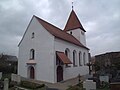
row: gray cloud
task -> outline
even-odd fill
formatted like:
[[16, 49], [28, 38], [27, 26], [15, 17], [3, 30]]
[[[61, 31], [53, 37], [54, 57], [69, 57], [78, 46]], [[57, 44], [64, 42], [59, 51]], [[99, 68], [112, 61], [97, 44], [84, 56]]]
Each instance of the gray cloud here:
[[[57, 0], [59, 1], [53, 0], [0, 0], [0, 18], [1, 16], [0, 25], [0, 36], [1, 40], [0, 45], [0, 52], [3, 52], [8, 54], [17, 55], [18, 51], [18, 47], [17, 46], [21, 39], [30, 20], [33, 15], [36, 15], [45, 20], [63, 29], [70, 13], [71, 9], [71, 4], [72, 0]], [[87, 32], [86, 31], [87, 44], [88, 46], [91, 50], [90, 51], [93, 55], [110, 51], [120, 51], [120, 29], [119, 25], [120, 21], [120, 11], [119, 13], [120, 5], [120, 0], [110, 0], [112, 1], [106, 0], [84, 0], [78, 1], [80, 0], [74, 0], [74, 9]]]

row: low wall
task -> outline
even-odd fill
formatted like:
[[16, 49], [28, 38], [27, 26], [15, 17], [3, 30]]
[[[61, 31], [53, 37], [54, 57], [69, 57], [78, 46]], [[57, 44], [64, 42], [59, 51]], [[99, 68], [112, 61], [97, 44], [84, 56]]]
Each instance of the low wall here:
[[120, 90], [120, 82], [116, 82], [114, 83], [110, 83], [110, 90]]

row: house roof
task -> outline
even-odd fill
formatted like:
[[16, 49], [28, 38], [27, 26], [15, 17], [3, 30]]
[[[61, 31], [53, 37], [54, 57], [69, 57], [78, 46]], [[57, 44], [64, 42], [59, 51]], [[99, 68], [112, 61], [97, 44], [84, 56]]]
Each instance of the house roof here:
[[1, 55], [1, 59], [5, 60], [6, 61], [17, 62], [18, 60], [16, 56], [8, 55]]
[[68, 31], [79, 28], [84, 31], [86, 32], [83, 27], [77, 16], [74, 11], [75, 10], [72, 10], [69, 17], [65, 27], [64, 30], [64, 31]]
[[36, 16], [33, 17], [37, 17], [36, 18], [43, 27], [50, 33], [54, 36], [58, 38], [66, 41], [74, 44], [84, 48], [88, 49], [88, 48], [79, 42], [74, 36], [69, 34], [65, 32], [59, 28], [43, 20]]
[[68, 57], [63, 53], [65, 52], [59, 52], [57, 51], [56, 53], [59, 59], [65, 64], [72, 64], [72, 63]]

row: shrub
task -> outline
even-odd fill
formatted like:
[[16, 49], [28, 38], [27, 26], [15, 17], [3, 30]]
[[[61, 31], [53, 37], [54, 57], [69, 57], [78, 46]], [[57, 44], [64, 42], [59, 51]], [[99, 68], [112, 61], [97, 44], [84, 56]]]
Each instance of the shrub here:
[[45, 86], [44, 84], [39, 84], [27, 81], [21, 81], [21, 85], [20, 86], [31, 89], [36, 89], [41, 88]]

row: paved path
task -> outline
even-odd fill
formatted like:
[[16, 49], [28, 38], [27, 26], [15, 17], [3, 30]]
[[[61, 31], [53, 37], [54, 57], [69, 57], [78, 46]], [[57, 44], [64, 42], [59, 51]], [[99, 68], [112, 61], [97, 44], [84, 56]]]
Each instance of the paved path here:
[[[66, 90], [69, 86], [78, 84], [78, 78], [77, 77], [69, 80], [67, 80], [62, 82], [55, 83], [53, 84], [53, 83], [43, 82], [43, 81], [38, 81], [38, 80], [28, 80], [32, 82], [39, 83], [39, 84], [44, 84], [50, 88], [54, 88], [59, 90]], [[83, 77], [81, 79], [84, 80]], [[53, 90], [55, 90], [53, 89]], [[51, 89], [52, 90], [52, 89]]]

